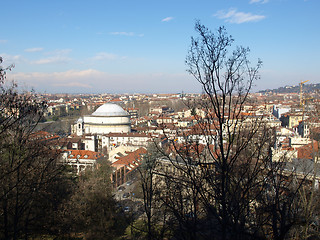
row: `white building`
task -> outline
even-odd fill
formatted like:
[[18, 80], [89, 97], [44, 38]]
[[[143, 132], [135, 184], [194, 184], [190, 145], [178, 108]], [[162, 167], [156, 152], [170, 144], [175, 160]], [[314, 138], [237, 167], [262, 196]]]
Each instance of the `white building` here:
[[104, 155], [101, 154], [93, 151], [83, 150], [67, 150], [62, 153], [61, 159], [62, 163], [69, 165], [72, 167], [75, 173], [79, 174], [87, 168], [89, 167], [91, 168], [98, 162], [96, 161]]
[[273, 108], [273, 115], [279, 119], [280, 119], [283, 114], [288, 113], [291, 109], [292, 108], [288, 106], [284, 106], [280, 104], [276, 105], [274, 105]]
[[112, 133], [102, 136], [102, 145], [107, 147], [108, 149], [112, 149], [116, 147], [123, 146], [135, 146], [144, 147], [148, 145], [148, 144], [151, 140], [151, 136], [147, 134], [143, 133]]
[[75, 125], [72, 126], [72, 133], [76, 134], [76, 135], [80, 136], [84, 134], [94, 134], [101, 135], [111, 133], [127, 133], [131, 132], [130, 116], [125, 110], [116, 104], [106, 103], [101, 106], [91, 115], [89, 115], [79, 118]]

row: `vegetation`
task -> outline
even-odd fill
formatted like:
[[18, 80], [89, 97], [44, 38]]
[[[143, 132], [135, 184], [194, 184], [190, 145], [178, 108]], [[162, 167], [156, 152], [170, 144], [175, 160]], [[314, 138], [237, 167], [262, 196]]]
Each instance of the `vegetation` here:
[[50, 142], [38, 138], [33, 132], [35, 128], [42, 119], [47, 103], [35, 101], [33, 96], [27, 93], [18, 93], [16, 84], [5, 84], [5, 72], [10, 68], [0, 68], [0, 74], [1, 99], [0, 104], [1, 111], [0, 123], [0, 239], [28, 239], [47, 236], [53, 236], [74, 239], [79, 237], [89, 239], [109, 239], [122, 234], [127, 225], [124, 221], [123, 214], [116, 209], [116, 203], [111, 195], [110, 172], [110, 166], [106, 161], [102, 161], [96, 170], [89, 170], [79, 177], [75, 176], [69, 168], [59, 163], [60, 153]]
[[[248, 58], [249, 49], [241, 47], [231, 48], [234, 40], [226, 32], [224, 28], [219, 28], [217, 33], [213, 33], [197, 21], [195, 28], [200, 38], [192, 38], [191, 46], [186, 62], [189, 67], [189, 71], [201, 85], [203, 90], [203, 95], [200, 101], [187, 102], [189, 109], [204, 109], [204, 116], [198, 116], [194, 110], [193, 115], [196, 119], [196, 123], [191, 131], [187, 132], [177, 130], [177, 136], [166, 136], [167, 143], [158, 148], [163, 158], [153, 157], [153, 164], [148, 164], [150, 157], [145, 158], [147, 169], [141, 176], [144, 189], [146, 228], [146, 237], [150, 239], [159, 237], [152, 228], [159, 224], [164, 229], [171, 229], [172, 236], [176, 239], [287, 239], [293, 237], [296, 227], [302, 225], [307, 216], [302, 214], [302, 209], [306, 207], [306, 202], [312, 189], [307, 184], [306, 179], [308, 172], [299, 177], [295, 170], [287, 168], [287, 160], [285, 156], [276, 162], [272, 160], [271, 150], [275, 142], [275, 133], [273, 128], [264, 120], [263, 116], [253, 118], [249, 115], [243, 115], [242, 110], [254, 81], [259, 78], [258, 71], [261, 65], [259, 60], [256, 66], [251, 67]], [[158, 219], [151, 225], [153, 215], [158, 209], [162, 210], [162, 222]]]
[[64, 205], [61, 210], [61, 220], [62, 224], [65, 229], [65, 234], [73, 233], [76, 236], [82, 236], [86, 239], [114, 239], [118, 236], [122, 235], [127, 225], [126, 220], [120, 209], [116, 207], [116, 202], [113, 198], [110, 180], [110, 167], [107, 161], [105, 160], [100, 163], [96, 169], [89, 169], [80, 177], [72, 195]]
[[63, 198], [68, 192], [66, 185], [68, 178], [64, 178], [64, 167], [57, 163], [59, 153], [44, 142], [37, 140], [33, 133], [34, 127], [38, 124], [42, 117], [46, 106], [45, 102], [36, 102], [30, 93], [18, 94], [15, 83], [9, 84], [5, 84], [5, 72], [9, 68], [1, 68], [0, 73], [1, 100], [0, 106], [1, 110], [0, 121], [0, 203], [0, 239], [19, 239], [23, 238], [27, 239], [34, 234], [45, 232], [50, 232], [55, 224], [54, 213], [57, 209]]
[[[185, 103], [194, 119], [194, 126], [188, 132], [176, 128], [176, 136], [167, 135], [162, 139], [155, 139], [143, 158], [143, 162], [137, 170], [141, 192], [143, 211], [125, 213], [122, 206], [114, 199], [110, 177], [112, 169], [106, 159], [101, 160], [94, 168], [88, 169], [77, 176], [66, 166], [59, 164], [59, 153], [50, 142], [37, 139], [34, 131], [39, 123], [43, 121], [44, 112], [47, 106], [45, 102], [35, 101], [31, 93], [18, 93], [16, 84], [6, 84], [5, 75], [12, 67], [0, 67], [0, 109], [0, 239], [33, 239], [45, 237], [55, 239], [235, 239], [306, 239], [319, 236], [318, 222], [319, 218], [318, 193], [315, 189], [316, 169], [310, 178], [310, 171], [298, 174], [295, 169], [290, 168], [285, 156], [277, 161], [272, 160], [272, 148], [275, 144], [275, 129], [265, 121], [264, 116], [256, 117], [245, 115], [242, 111], [254, 82], [259, 78], [258, 72], [261, 66], [261, 61], [252, 67], [248, 59], [250, 49], [242, 47], [233, 47], [233, 39], [222, 26], [214, 33], [197, 21], [195, 27], [198, 37], [191, 40], [191, 45], [186, 60], [188, 71], [201, 85], [203, 92], [200, 100]], [[198, 114], [198, 109], [203, 111], [203, 115]]]
[[[300, 91], [300, 87], [298, 82], [296, 85], [292, 86], [288, 86], [280, 87], [276, 89], [272, 89], [262, 90], [258, 92], [260, 93], [299, 93]], [[318, 92], [320, 88], [320, 84], [319, 83], [317, 84], [304, 84], [304, 92], [308, 93], [317, 92]]]

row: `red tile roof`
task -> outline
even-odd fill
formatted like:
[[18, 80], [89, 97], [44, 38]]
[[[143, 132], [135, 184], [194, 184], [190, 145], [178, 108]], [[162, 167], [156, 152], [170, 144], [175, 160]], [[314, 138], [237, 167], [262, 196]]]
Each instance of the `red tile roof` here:
[[59, 137], [60, 136], [44, 131], [37, 131], [39, 132], [32, 133], [30, 136], [31, 139], [34, 140], [38, 140], [42, 141], [58, 139]]
[[96, 152], [88, 150], [67, 150], [68, 153], [69, 151], [68, 158], [71, 159], [91, 159], [96, 160], [103, 156], [103, 154]]
[[312, 159], [315, 153], [319, 151], [319, 145], [320, 143], [316, 141], [312, 141], [314, 142], [307, 145], [303, 146], [299, 148], [298, 149], [298, 159]]
[[128, 153], [128, 155], [121, 157], [116, 162], [112, 163], [113, 168], [114, 167], [126, 165], [124, 166], [131, 168], [135, 168], [141, 164], [142, 156], [147, 153], [147, 150], [144, 148], [140, 148], [132, 152]]

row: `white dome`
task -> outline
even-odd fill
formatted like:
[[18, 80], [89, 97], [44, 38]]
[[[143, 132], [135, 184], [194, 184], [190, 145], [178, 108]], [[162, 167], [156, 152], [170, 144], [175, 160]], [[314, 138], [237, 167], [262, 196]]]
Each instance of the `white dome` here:
[[110, 103], [106, 103], [101, 106], [94, 112], [93, 111], [92, 116], [128, 116], [128, 114], [123, 108], [118, 105]]

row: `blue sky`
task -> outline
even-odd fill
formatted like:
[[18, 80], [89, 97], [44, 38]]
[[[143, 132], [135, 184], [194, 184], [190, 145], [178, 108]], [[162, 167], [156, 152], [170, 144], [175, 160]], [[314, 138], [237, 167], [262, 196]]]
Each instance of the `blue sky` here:
[[259, 57], [264, 62], [260, 71], [261, 79], [255, 83], [255, 90], [297, 84], [303, 80], [310, 80], [310, 83], [320, 83], [319, 57], [320, 53], [320, 13], [320, 0], [168, 0], [163, 1], [147, 0], [62, 0], [47, 1], [41, 0], [16, 0], [14, 1], [2, 1], [1, 8], [0, 55], [4, 60], [3, 66], [15, 63], [15, 68], [7, 76], [7, 80], [15, 80], [22, 87], [26, 89], [34, 88], [36, 92], [59, 93], [156, 93], [201, 92], [200, 86], [186, 71], [185, 59], [190, 43], [191, 36], [197, 36], [194, 27], [196, 18], [213, 31], [220, 26], [225, 26], [227, 30], [235, 39], [235, 44], [251, 48], [250, 60], [255, 63]]

